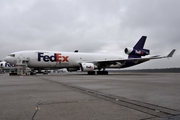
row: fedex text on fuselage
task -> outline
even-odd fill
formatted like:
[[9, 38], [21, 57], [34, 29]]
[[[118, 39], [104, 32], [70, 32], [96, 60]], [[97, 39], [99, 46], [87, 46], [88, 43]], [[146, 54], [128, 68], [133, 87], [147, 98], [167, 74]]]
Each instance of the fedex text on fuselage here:
[[48, 61], [53, 62], [69, 62], [68, 58], [70, 57], [68, 56], [64, 56], [60, 54], [62, 53], [54, 53], [54, 55], [44, 55], [44, 53], [42, 52], [38, 52], [38, 61], [50, 62]]

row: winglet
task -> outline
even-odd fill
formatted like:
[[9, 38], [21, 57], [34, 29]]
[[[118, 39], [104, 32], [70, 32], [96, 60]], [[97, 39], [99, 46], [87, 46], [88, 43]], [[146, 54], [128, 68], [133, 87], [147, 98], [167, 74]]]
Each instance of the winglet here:
[[173, 49], [167, 56], [168, 57], [172, 57], [174, 53], [176, 50], [177, 49]]

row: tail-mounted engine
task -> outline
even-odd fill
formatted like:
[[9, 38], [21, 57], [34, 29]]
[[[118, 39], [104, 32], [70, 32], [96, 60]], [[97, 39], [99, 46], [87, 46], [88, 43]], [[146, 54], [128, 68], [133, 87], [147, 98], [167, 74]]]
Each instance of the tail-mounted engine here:
[[125, 48], [124, 52], [129, 55], [134, 55], [141, 56], [145, 56], [150, 54], [150, 50], [146, 49], [137, 50], [132, 48]]

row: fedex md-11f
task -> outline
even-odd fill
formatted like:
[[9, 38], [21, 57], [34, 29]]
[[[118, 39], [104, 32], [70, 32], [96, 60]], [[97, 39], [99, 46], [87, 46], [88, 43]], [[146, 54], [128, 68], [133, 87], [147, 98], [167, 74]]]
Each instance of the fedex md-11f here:
[[133, 48], [125, 48], [124, 53], [128, 54], [128, 58], [124, 58], [119, 55], [94, 53], [90, 53], [70, 52], [48, 51], [36, 50], [21, 51], [12, 53], [6, 57], [5, 56], [5, 61], [18, 66], [26, 66], [31, 68], [40, 69], [51, 68], [49, 69], [63, 68], [67, 68], [68, 71], [75, 71], [80, 70], [88, 73], [89, 74], [108, 74], [108, 71], [106, 71], [106, 68], [124, 68], [133, 66], [150, 60], [155, 59], [167, 58], [172, 57], [175, 51], [175, 49], [174, 49], [166, 56], [155, 55], [153, 56], [145, 56], [150, 54], [150, 50], [146, 49], [144, 49], [144, 45], [147, 37], [143, 35]]

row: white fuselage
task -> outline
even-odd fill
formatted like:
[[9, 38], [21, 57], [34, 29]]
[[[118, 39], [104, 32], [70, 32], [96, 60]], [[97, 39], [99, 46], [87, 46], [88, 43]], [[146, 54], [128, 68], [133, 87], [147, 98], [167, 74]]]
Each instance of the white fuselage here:
[[[40, 50], [34, 51], [34, 50], [32, 51], [27, 51], [11, 53], [11, 55], [6, 57], [5, 59], [12, 64], [16, 64], [17, 65], [26, 62], [28, 67], [37, 68], [75, 68], [80, 66], [80, 63], [91, 63], [94, 61], [100, 61], [105, 60], [103, 61], [110, 60], [115, 60], [122, 59], [124, 58], [118, 55], [105, 54], [89, 53], [85, 53], [67, 52], [49, 51], [38, 51]], [[118, 65], [114, 65], [112, 67], [121, 67]], [[94, 64], [96, 64], [95, 62]], [[108, 66], [110, 67], [112, 66]]]

